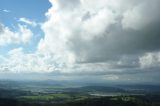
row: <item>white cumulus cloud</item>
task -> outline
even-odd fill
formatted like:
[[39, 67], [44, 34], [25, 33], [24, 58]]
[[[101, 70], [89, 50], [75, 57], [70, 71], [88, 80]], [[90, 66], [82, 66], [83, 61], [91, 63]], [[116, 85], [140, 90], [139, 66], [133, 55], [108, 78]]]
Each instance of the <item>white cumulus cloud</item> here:
[[26, 18], [23, 17], [18, 20], [18, 21], [22, 22], [35, 27], [36, 25], [37, 27], [37, 23]]
[[16, 44], [25, 43], [23, 44], [30, 42], [31, 39], [33, 35], [32, 31], [25, 26], [21, 25], [18, 26], [18, 30], [16, 31], [12, 31], [7, 27], [1, 24], [0, 25], [0, 46], [3, 46], [9, 44]]

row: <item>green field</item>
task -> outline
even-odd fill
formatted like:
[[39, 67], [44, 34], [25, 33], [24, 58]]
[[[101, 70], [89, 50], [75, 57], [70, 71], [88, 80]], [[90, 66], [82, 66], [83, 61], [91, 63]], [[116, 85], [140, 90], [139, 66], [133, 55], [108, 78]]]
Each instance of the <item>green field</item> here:
[[16, 97], [21, 100], [32, 101], [46, 101], [47, 103], [47, 101], [64, 102], [68, 101], [83, 100], [89, 98], [90, 98], [92, 97], [88, 95], [74, 94], [62, 93], [64, 94], [61, 93], [57, 93], [59, 94], [54, 94], [40, 95], [36, 95], [26, 96], [22, 96]]

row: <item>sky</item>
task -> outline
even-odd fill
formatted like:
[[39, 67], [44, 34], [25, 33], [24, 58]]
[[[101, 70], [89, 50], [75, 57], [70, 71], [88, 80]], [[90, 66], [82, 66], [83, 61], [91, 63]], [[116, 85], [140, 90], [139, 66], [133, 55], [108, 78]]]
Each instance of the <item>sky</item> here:
[[123, 83], [128, 82], [139, 83], [156, 84], [160, 84], [160, 31], [160, 1], [158, 0], [103, 0], [11, 0], [1, 0], [0, 3], [0, 76], [4, 78], [9, 76], [9, 74], [17, 75], [21, 74], [25, 75], [26, 74], [47, 74], [51, 78], [59, 80], [77, 80], [103, 82], [116, 82]]

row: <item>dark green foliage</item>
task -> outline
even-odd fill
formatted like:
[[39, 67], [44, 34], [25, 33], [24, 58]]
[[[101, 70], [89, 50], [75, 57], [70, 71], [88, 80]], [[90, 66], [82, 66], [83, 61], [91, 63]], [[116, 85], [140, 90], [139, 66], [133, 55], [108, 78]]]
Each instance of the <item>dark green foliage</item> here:
[[133, 86], [120, 86], [116, 87], [102, 86], [94, 86], [78, 87], [64, 86], [57, 86], [57, 84], [50, 83], [46, 83], [46, 82], [42, 83], [34, 82], [36, 83], [28, 82], [23, 82], [25, 83], [20, 82], [16, 83], [17, 82], [0, 81], [0, 106], [160, 106], [160, 86], [137, 86], [139, 85]]
[[160, 106], [160, 103], [156, 102], [153, 102], [155, 101], [147, 98], [148, 97], [142, 96], [119, 96], [115, 97], [105, 97], [91, 98], [82, 100], [66, 102], [64, 103], [55, 103], [51, 101], [47, 102], [37, 101], [33, 102], [27, 101], [21, 101], [13, 99], [0, 99], [0, 106]]

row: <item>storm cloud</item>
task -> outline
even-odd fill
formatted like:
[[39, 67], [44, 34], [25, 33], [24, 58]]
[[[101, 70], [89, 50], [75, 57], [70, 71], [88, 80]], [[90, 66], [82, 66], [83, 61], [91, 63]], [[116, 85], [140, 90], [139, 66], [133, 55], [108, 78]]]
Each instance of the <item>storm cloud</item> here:
[[[160, 24], [160, 14], [158, 11], [160, 8], [160, 2], [157, 0], [149, 1], [151, 0], [143, 0], [141, 1], [135, 0], [131, 2], [127, 0], [114, 1], [108, 0], [97, 1], [95, 0], [94, 1], [88, 0], [89, 1], [81, 0], [77, 0], [73, 2], [72, 0], [68, 1], [58, 0], [60, 1], [50, 0], [53, 6], [46, 15], [50, 18], [42, 27], [46, 35], [44, 39], [43, 45], [52, 46], [50, 51], [53, 51], [54, 45], [60, 47], [56, 51], [60, 50], [61, 51], [67, 51], [74, 55], [75, 64], [76, 63], [80, 64], [85, 63], [110, 62], [112, 63], [123, 60], [124, 57], [130, 61], [137, 62], [139, 61], [139, 57], [145, 55], [145, 53], [154, 52], [158, 52], [160, 48], [160, 35], [159, 37], [160, 31], [159, 32]], [[52, 39], [57, 41], [49, 44], [47, 39]], [[59, 46], [57, 42], [60, 42]], [[59, 39], [55, 38], [58, 37]]]

